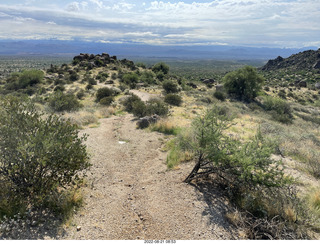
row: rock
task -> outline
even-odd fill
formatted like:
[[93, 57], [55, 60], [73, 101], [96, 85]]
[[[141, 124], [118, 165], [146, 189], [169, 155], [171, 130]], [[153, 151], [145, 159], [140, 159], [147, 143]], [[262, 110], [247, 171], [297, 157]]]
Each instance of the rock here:
[[216, 90], [217, 91], [223, 91], [224, 87], [223, 84], [218, 84], [215, 86]]
[[187, 85], [195, 89], [197, 89], [197, 85], [192, 82], [188, 82], [190, 83], [187, 83]]
[[160, 118], [160, 116], [156, 115], [152, 115], [154, 116], [146, 116], [142, 118], [139, 119], [137, 123], [138, 128], [142, 129], [146, 128], [151, 124], [157, 122]]
[[307, 85], [306, 81], [300, 81], [299, 83], [298, 81], [298, 86], [301, 87], [307, 87]]
[[320, 83], [316, 83], [315, 86], [316, 89], [320, 89]]
[[215, 82], [215, 80], [213, 79], [206, 79], [202, 81], [204, 82], [203, 83], [209, 87], [213, 87], [212, 86]]
[[320, 60], [318, 60], [313, 66], [314, 69], [320, 69]]
[[77, 226], [76, 230], [77, 228], [77, 231], [79, 231], [81, 230], [81, 226]]

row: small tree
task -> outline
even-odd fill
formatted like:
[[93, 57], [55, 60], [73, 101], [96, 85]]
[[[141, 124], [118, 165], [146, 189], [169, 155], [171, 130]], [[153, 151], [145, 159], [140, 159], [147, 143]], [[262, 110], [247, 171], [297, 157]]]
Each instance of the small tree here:
[[237, 192], [243, 190], [243, 186], [247, 189], [253, 189], [257, 186], [272, 187], [277, 187], [282, 185], [286, 180], [283, 171], [282, 163], [274, 161], [270, 157], [275, 150], [275, 144], [269, 141], [265, 140], [259, 132], [253, 140], [244, 144], [226, 135], [224, 131], [229, 128], [232, 124], [230, 117], [226, 115], [225, 111], [215, 107], [202, 116], [198, 117], [193, 123], [193, 141], [190, 142], [190, 146], [193, 150], [196, 156], [196, 165], [185, 181], [189, 182], [194, 179], [204, 175], [213, 174], [229, 188]]
[[228, 93], [235, 96], [239, 99], [248, 101], [252, 100], [257, 96], [258, 92], [262, 89], [262, 85], [264, 81], [264, 78], [260, 75], [259, 75], [254, 67], [248, 66], [246, 66], [238, 70], [228, 73], [223, 79], [225, 88]]
[[86, 151], [86, 147], [83, 143], [86, 138], [85, 135], [79, 138], [76, 126], [67, 121], [61, 119], [55, 115], [43, 116], [43, 114], [37, 111], [35, 107], [31, 102], [21, 100], [15, 97], [11, 97], [0, 100], [0, 173], [1, 187], [6, 187], [14, 194], [8, 195], [13, 197], [20, 196], [24, 203], [35, 203], [40, 204], [55, 191], [60, 187], [66, 187], [72, 184], [76, 179], [78, 174], [89, 167], [88, 156]]
[[156, 73], [161, 72], [164, 74], [168, 74], [169, 72], [169, 66], [163, 62], [160, 62], [156, 64], [152, 67], [152, 71]]

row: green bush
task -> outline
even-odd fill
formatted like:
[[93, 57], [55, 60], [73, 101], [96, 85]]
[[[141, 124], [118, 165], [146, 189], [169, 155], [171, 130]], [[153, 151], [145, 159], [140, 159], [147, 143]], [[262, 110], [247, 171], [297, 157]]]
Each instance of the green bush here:
[[99, 88], [96, 94], [96, 102], [98, 102], [103, 98], [107, 97], [111, 97], [115, 95], [116, 95], [116, 91], [113, 89], [106, 87], [102, 87], [104, 88]]
[[156, 73], [161, 72], [164, 74], [164, 75], [169, 73], [169, 66], [163, 62], [160, 62], [156, 64], [152, 67], [152, 71]]
[[132, 95], [126, 99], [123, 103], [125, 110], [129, 112], [134, 114], [136, 117], [140, 118], [148, 115], [152, 115], [156, 114], [160, 116], [164, 116], [167, 115], [169, 110], [167, 105], [166, 104], [166, 103], [159, 99], [151, 99], [147, 102], [143, 102], [139, 97], [135, 95]]
[[138, 74], [137, 74], [133, 72], [130, 73], [124, 74], [123, 74], [121, 78], [122, 82], [123, 82], [128, 85], [131, 89], [134, 89], [136, 87], [136, 83], [138, 83], [139, 78]]
[[131, 95], [124, 100], [122, 104], [124, 105], [126, 111], [130, 113], [132, 113], [134, 108], [133, 104], [136, 102], [140, 102], [142, 100], [136, 95], [133, 94]]
[[241, 142], [225, 134], [224, 131], [232, 125], [232, 120], [221, 107], [214, 107], [203, 115], [196, 118], [192, 125], [194, 141], [190, 141], [190, 146], [195, 153], [197, 162], [193, 170], [186, 180], [188, 182], [200, 175], [208, 174], [212, 174], [216, 175], [217, 179], [224, 183], [234, 192], [242, 191], [244, 186], [248, 190], [253, 189], [257, 186], [274, 187], [281, 186], [284, 182], [285, 177], [280, 162], [276, 162], [270, 158], [271, 154], [275, 152], [276, 145], [270, 141], [266, 140], [259, 132], [253, 140], [247, 143]]
[[10, 203], [11, 213], [17, 212], [22, 205], [26, 206], [30, 204], [40, 206], [57, 191], [72, 185], [80, 178], [79, 173], [86, 169], [90, 166], [84, 142], [86, 138], [85, 135], [79, 138], [76, 126], [67, 121], [61, 119], [55, 115], [43, 116], [30, 101], [25, 100], [21, 100], [15, 97], [8, 97], [0, 100], [0, 171], [1, 189], [0, 194], [8, 193], [5, 195], [1, 195], [1, 208], [4, 204], [3, 199]]
[[152, 98], [146, 102], [146, 115], [152, 115], [156, 114], [160, 116], [165, 116], [168, 114], [169, 110], [169, 109], [166, 103], [160, 99], [156, 98]]
[[273, 119], [282, 123], [292, 123], [293, 119], [292, 109], [291, 108], [290, 104], [283, 100], [279, 98], [275, 98], [270, 96], [268, 96], [264, 98], [264, 100], [262, 106], [264, 109], [265, 110], [270, 112], [272, 116]]
[[140, 76], [141, 83], [142, 82], [146, 84], [154, 84], [155, 82], [155, 76], [153, 72], [152, 72], [144, 71], [146, 72], [142, 72]]
[[164, 90], [165, 90], [166, 93], [175, 93], [179, 92], [178, 85], [178, 84], [172, 81], [168, 80], [169, 81], [164, 81], [162, 85]]
[[225, 101], [226, 97], [225, 93], [224, 93], [220, 91], [215, 91], [213, 95], [214, 95], [214, 97], [221, 101]]
[[66, 94], [60, 91], [56, 91], [50, 96], [48, 100], [48, 104], [51, 109], [56, 112], [61, 112], [66, 111], [70, 112], [71, 111], [75, 111], [81, 108], [82, 107], [78, 100], [77, 99], [73, 94]]
[[181, 96], [174, 94], [167, 94], [164, 99], [165, 102], [171, 105], [178, 106], [180, 106], [182, 104], [182, 100]]
[[99, 103], [102, 105], [108, 106], [112, 104], [111, 103], [114, 101], [114, 97], [102, 97], [104, 98], [100, 99]]
[[15, 90], [24, 89], [30, 86], [33, 86], [37, 84], [41, 83], [44, 77], [44, 73], [40, 70], [38, 70], [32, 69], [34, 70], [26, 70], [20, 73], [13, 73], [7, 80], [6, 89], [11, 90]]
[[224, 86], [227, 92], [231, 95], [233, 95], [239, 99], [242, 99], [248, 101], [252, 100], [257, 96], [259, 91], [262, 89], [262, 85], [264, 81], [264, 78], [260, 75], [259, 75], [254, 67], [249, 66], [245, 66], [245, 67], [235, 71], [229, 73], [223, 78]]

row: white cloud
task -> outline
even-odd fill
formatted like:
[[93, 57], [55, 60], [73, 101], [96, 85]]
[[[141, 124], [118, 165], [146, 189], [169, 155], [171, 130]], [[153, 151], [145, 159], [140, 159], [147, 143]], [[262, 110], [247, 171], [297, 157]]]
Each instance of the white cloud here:
[[[174, 0], [168, 1], [141, 1], [135, 2], [124, 0], [90, 0], [66, 2], [59, 0], [60, 6], [57, 2], [49, 4], [36, 4], [31, 2], [27, 5], [20, 5], [0, 4], [0, 36], [18, 37], [21, 30], [21, 39], [25, 36], [40, 36], [49, 36], [83, 38], [100, 40], [99, 35], [104, 35], [103, 41], [111, 41], [138, 40], [139, 42], [168, 44], [183, 43], [228, 43], [236, 45], [248, 44], [257, 45], [307, 45], [307, 43], [318, 43], [320, 30], [320, 1], [308, 0], [232, 0], [198, 1], [191, 2]], [[24, 28], [17, 27], [24, 23]]]

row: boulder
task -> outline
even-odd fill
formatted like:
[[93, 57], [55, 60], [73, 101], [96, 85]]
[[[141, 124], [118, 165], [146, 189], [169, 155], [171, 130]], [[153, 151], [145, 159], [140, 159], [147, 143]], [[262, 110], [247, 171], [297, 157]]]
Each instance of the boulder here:
[[223, 91], [224, 87], [223, 84], [218, 84], [215, 86], [216, 90], [217, 91]]
[[316, 89], [320, 89], [320, 83], [316, 83], [315, 86]]
[[305, 81], [300, 81], [299, 83], [298, 81], [298, 86], [301, 87], [307, 87], [307, 82]]
[[314, 69], [320, 69], [320, 60], [318, 60], [313, 66]]
[[138, 128], [142, 129], [147, 128], [150, 124], [155, 123], [160, 119], [160, 116], [156, 115], [151, 115], [153, 116], [146, 116], [142, 118], [139, 119], [137, 123]]
[[187, 85], [195, 89], [197, 89], [197, 85], [192, 82], [188, 82], [190, 83], [187, 83]]
[[215, 83], [215, 80], [213, 79], [207, 79], [203, 80], [203, 83], [207, 85], [211, 85]]

